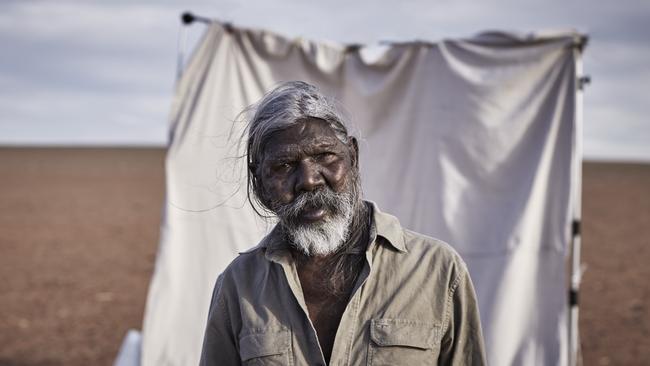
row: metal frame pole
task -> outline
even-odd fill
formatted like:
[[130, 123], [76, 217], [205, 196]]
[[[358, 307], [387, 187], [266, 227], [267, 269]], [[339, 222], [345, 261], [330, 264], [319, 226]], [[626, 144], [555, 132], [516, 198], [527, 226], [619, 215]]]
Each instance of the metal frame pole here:
[[583, 74], [582, 52], [588, 40], [587, 36], [581, 36], [573, 50], [575, 62], [576, 85], [575, 92], [574, 139], [572, 200], [572, 212], [571, 269], [571, 277], [569, 295], [569, 327], [568, 331], [569, 341], [569, 366], [577, 366], [580, 359], [579, 314], [579, 290], [582, 276], [581, 255], [582, 179], [583, 141], [583, 117], [584, 108], [583, 99], [584, 87], [591, 79]]
[[199, 23], [209, 24], [213, 22], [211, 19], [204, 17], [195, 15], [189, 12], [183, 12], [180, 17], [181, 21], [177, 44], [177, 72], [176, 77], [178, 81], [183, 73], [184, 66], [185, 56], [187, 45], [187, 26], [188, 26], [195, 22], [201, 22]]
[[181, 77], [183, 70], [187, 39], [187, 32], [185, 24], [181, 23], [178, 35], [177, 46], [177, 61], [176, 80], [178, 81]]

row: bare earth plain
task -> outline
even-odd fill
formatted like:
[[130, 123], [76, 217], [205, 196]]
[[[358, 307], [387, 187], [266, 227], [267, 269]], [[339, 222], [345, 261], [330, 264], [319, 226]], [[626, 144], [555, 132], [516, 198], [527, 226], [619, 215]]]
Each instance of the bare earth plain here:
[[[111, 365], [127, 329], [141, 327], [148, 284], [154, 267], [164, 190], [164, 149], [131, 148], [0, 148], [0, 366], [93, 365]], [[584, 167], [583, 204], [583, 258], [586, 268], [580, 299], [580, 322], [584, 365], [649, 365], [650, 358], [650, 165], [637, 164], [587, 163]]]

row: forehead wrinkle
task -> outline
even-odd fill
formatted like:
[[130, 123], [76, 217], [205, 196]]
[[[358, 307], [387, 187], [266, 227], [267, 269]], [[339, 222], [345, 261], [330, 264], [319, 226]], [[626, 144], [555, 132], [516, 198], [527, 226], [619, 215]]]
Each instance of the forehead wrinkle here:
[[310, 153], [316, 150], [327, 148], [337, 147], [340, 143], [340, 142], [337, 138], [328, 136], [314, 136], [302, 139], [298, 142], [269, 144], [266, 148], [264, 154], [266, 158], [275, 160], [290, 157], [304, 153]]

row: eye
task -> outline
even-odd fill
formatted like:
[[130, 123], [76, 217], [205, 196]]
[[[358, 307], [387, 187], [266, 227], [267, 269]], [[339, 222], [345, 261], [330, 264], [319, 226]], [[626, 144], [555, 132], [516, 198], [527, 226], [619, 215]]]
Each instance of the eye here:
[[320, 162], [326, 163], [334, 161], [337, 157], [337, 155], [335, 153], [331, 152], [322, 152], [324, 153], [320, 153], [315, 156], [315, 159]]
[[277, 173], [283, 173], [290, 172], [294, 165], [288, 162], [279, 162], [272, 165], [272, 171], [276, 172]]

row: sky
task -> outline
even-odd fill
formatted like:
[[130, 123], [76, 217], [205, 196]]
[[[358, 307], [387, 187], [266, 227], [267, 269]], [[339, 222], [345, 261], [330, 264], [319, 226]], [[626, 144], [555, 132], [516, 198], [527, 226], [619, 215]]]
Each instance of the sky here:
[[[599, 1], [595, 0], [485, 0], [481, 1], [451, 0], [354, 1], [344, 0], [313, 1], [301, 0], [180, 1], [90, 0], [83, 1], [2, 0], [0, 7], [0, 145], [85, 145], [166, 146], [168, 119], [176, 74], [181, 11], [185, 11], [247, 27], [262, 28], [288, 36], [346, 43], [376, 44], [381, 41], [439, 40], [447, 38], [466, 38], [486, 30], [501, 30], [527, 33], [545, 30], [574, 29], [589, 35], [590, 40], [584, 55], [585, 72], [593, 79], [585, 92], [584, 155], [586, 160], [650, 161], [650, 25], [650, 0]], [[205, 29], [203, 25], [195, 24], [187, 28], [189, 48]]]

